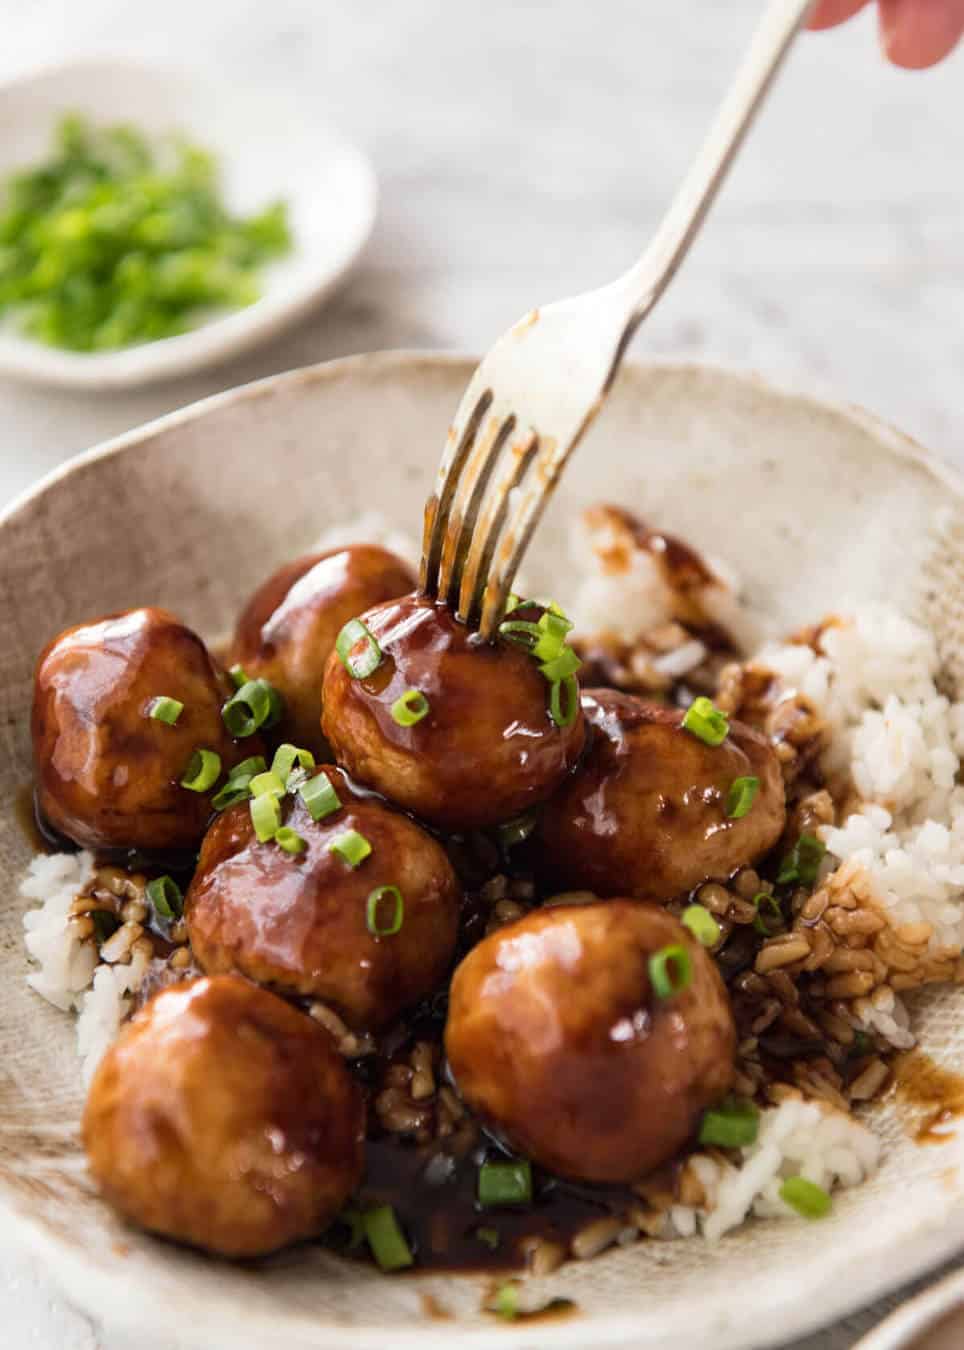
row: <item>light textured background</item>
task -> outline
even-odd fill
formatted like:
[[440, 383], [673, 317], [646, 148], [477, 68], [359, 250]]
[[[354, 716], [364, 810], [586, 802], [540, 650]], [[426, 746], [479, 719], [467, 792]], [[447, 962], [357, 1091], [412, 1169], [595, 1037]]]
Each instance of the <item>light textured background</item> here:
[[[306, 118], [330, 116], [373, 154], [383, 189], [376, 235], [358, 273], [332, 305], [290, 335], [236, 364], [184, 381], [120, 395], [82, 396], [0, 383], [0, 504], [72, 452], [204, 394], [281, 369], [355, 351], [404, 346], [480, 349], [528, 307], [609, 279], [638, 253], [700, 136], [759, 7], [758, 0], [690, 0], [659, 4], [628, 0], [487, 0], [196, 0], [0, 0], [0, 76], [68, 55], [111, 50], [214, 70], [240, 84], [297, 91]], [[753, 366], [769, 376], [867, 405], [949, 457], [964, 458], [960, 395], [964, 340], [964, 55], [925, 76], [892, 72], [879, 61], [868, 15], [843, 30], [802, 41], [686, 269], [636, 341], [636, 355], [669, 354]], [[134, 1350], [66, 1307], [44, 1273], [14, 1250], [0, 1256], [0, 1343], [14, 1350]], [[807, 1342], [806, 1350], [845, 1350], [882, 1314], [877, 1309]]]

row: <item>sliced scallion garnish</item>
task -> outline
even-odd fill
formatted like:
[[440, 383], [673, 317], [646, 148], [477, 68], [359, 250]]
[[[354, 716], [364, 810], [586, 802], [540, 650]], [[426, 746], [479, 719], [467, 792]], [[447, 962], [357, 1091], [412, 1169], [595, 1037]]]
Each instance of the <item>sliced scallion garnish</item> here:
[[537, 622], [522, 620], [506, 620], [499, 625], [499, 635], [505, 640], [532, 653], [542, 634]]
[[199, 793], [206, 792], [214, 785], [221, 773], [221, 757], [215, 752], [204, 747], [194, 751], [179, 785]]
[[406, 727], [414, 725], [421, 721], [430, 711], [429, 701], [421, 691], [414, 689], [407, 689], [392, 703], [391, 712], [393, 720], [398, 724]]
[[819, 1185], [801, 1176], [794, 1176], [786, 1179], [780, 1187], [780, 1198], [800, 1215], [809, 1219], [821, 1219], [830, 1213], [832, 1206], [831, 1196]]
[[229, 675], [236, 689], [242, 688], [250, 679], [240, 664], [234, 664], [229, 671]]
[[183, 894], [176, 882], [167, 874], [149, 881], [146, 887], [146, 895], [156, 913], [166, 919], [172, 920], [180, 917], [183, 913]]
[[725, 740], [729, 729], [728, 715], [715, 706], [709, 698], [702, 696], [693, 700], [684, 717], [682, 727], [708, 745], [717, 747]]
[[508, 1281], [500, 1286], [495, 1293], [490, 1304], [491, 1310], [499, 1316], [507, 1320], [513, 1320], [519, 1315], [519, 1284], [515, 1281]]
[[249, 786], [252, 797], [258, 797], [267, 793], [280, 797], [285, 794], [285, 782], [272, 770], [268, 770], [251, 778]]
[[498, 836], [500, 845], [506, 850], [511, 849], [529, 838], [536, 828], [537, 818], [533, 811], [506, 822], [498, 827]]
[[684, 909], [681, 916], [681, 922], [703, 946], [711, 947], [716, 944], [720, 936], [720, 926], [712, 915], [702, 904], [691, 904]]
[[669, 944], [650, 956], [648, 964], [649, 977], [655, 995], [662, 1001], [683, 993], [692, 982], [693, 974], [692, 962], [688, 951], [680, 944]]
[[550, 685], [549, 698], [549, 709], [552, 720], [557, 727], [564, 728], [571, 726], [575, 722], [579, 709], [579, 686], [574, 674], [564, 680], [555, 682]]
[[275, 830], [274, 840], [285, 852], [295, 855], [302, 853], [307, 849], [307, 843], [305, 839], [290, 827], [283, 826]]
[[250, 816], [258, 841], [264, 843], [273, 839], [281, 824], [281, 809], [278, 797], [271, 793], [264, 793], [250, 800]]
[[275, 752], [271, 766], [271, 771], [287, 786], [289, 777], [296, 765], [305, 770], [312, 770], [315, 766], [315, 758], [310, 750], [297, 747], [289, 743], [282, 743]]
[[184, 707], [183, 702], [168, 696], [159, 696], [152, 699], [148, 705], [147, 712], [148, 717], [169, 725], [175, 725]]
[[746, 1147], [755, 1142], [759, 1131], [759, 1111], [752, 1102], [734, 1100], [708, 1110], [704, 1113], [698, 1137], [700, 1144], [728, 1148]]
[[[771, 936], [783, 926], [783, 914], [779, 900], [773, 895], [767, 892], [760, 892], [753, 897], [752, 903], [757, 911], [753, 924], [754, 929], [765, 936]], [[769, 910], [775, 921], [775, 926], [770, 928], [761, 910]]]
[[374, 936], [381, 937], [393, 936], [399, 932], [402, 926], [404, 917], [404, 902], [402, 894], [396, 885], [384, 885], [372, 891], [367, 898], [366, 911], [366, 924], [369, 932]]
[[821, 863], [826, 852], [826, 845], [813, 834], [803, 833], [789, 855], [783, 860], [777, 879], [778, 885], [796, 881], [804, 885], [812, 885], [816, 880]]
[[[383, 660], [383, 654], [378, 642], [362, 620], [355, 618], [345, 624], [337, 637], [335, 645], [336, 651], [343, 665], [353, 679], [363, 679], [373, 674]], [[356, 654], [355, 649], [360, 643], [364, 644], [362, 651]]]
[[245, 682], [222, 707], [222, 720], [233, 737], [240, 739], [248, 737], [260, 729], [268, 729], [280, 719], [282, 708], [281, 698], [277, 691], [266, 680], [256, 679]]
[[528, 1160], [518, 1159], [504, 1162], [486, 1162], [479, 1168], [477, 1198], [481, 1207], [523, 1206], [532, 1202], [532, 1182], [531, 1165]]
[[574, 675], [580, 669], [582, 662], [575, 652], [571, 647], [566, 646], [561, 649], [555, 657], [540, 664], [539, 669], [541, 674], [551, 683], [561, 682]]
[[354, 829], [350, 829], [332, 839], [328, 846], [329, 851], [335, 853], [352, 868], [357, 868], [372, 852], [372, 847], [369, 841], [360, 833]]
[[394, 1209], [390, 1206], [382, 1206], [364, 1213], [363, 1220], [365, 1234], [374, 1258], [380, 1269], [387, 1272], [413, 1265], [413, 1255], [399, 1225]]
[[731, 819], [740, 819], [747, 815], [750, 810], [757, 795], [760, 785], [760, 778], [753, 776], [745, 776], [734, 779], [729, 788], [726, 801], [726, 816]]
[[473, 1234], [476, 1239], [481, 1242], [491, 1250], [494, 1251], [500, 1246], [500, 1235], [497, 1229], [485, 1226], [480, 1226], [474, 1230]]
[[323, 771], [299, 786], [298, 793], [312, 818], [316, 822], [339, 810], [342, 804], [333, 785]]

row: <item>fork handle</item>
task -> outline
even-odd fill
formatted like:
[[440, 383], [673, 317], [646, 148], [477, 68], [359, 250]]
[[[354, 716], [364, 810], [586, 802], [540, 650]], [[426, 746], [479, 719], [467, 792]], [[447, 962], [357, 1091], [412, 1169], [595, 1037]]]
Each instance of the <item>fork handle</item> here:
[[638, 263], [615, 284], [626, 290], [632, 307], [629, 322], [614, 363], [614, 372], [633, 333], [671, 281], [693, 241], [793, 41], [813, 6], [815, 0], [771, 0], [758, 24], [740, 68], [719, 109], [709, 133], [647, 249]]

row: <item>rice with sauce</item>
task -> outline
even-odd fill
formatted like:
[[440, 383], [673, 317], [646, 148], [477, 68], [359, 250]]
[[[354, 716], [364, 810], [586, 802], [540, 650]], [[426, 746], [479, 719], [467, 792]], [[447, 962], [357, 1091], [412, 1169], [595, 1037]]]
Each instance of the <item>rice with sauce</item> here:
[[[767, 733], [781, 758], [793, 828], [819, 836], [828, 851], [813, 885], [794, 894], [787, 931], [756, 937], [754, 896], [767, 885], [753, 869], [698, 889], [696, 898], [714, 914], [725, 938], [719, 958], [742, 944], [744, 964], [729, 983], [740, 1036], [736, 1088], [761, 1106], [758, 1137], [746, 1149], [703, 1149], [688, 1156], [673, 1179], [640, 1183], [628, 1212], [590, 1225], [568, 1252], [536, 1248], [529, 1267], [544, 1274], [568, 1255], [589, 1256], [616, 1241], [702, 1235], [713, 1241], [748, 1218], [794, 1215], [779, 1193], [787, 1176], [802, 1177], [827, 1190], [858, 1185], [878, 1166], [879, 1140], [851, 1111], [890, 1083], [888, 1055], [916, 1043], [902, 992], [930, 982], [964, 979], [964, 787], [957, 786], [964, 746], [964, 705], [942, 693], [937, 645], [929, 632], [886, 606], [868, 606], [780, 642], [768, 641], [746, 662], [736, 652], [749, 649], [756, 626], [738, 602], [736, 584], [719, 563], [707, 564], [678, 541], [644, 527], [625, 511], [603, 506], [589, 511], [574, 536], [578, 586], [570, 606], [587, 678], [651, 697], [681, 700], [709, 692], [724, 710]], [[144, 878], [97, 866], [89, 852], [35, 857], [20, 891], [37, 904], [24, 918], [30, 987], [63, 1011], [74, 1011], [85, 1082], [138, 999], [193, 969], [185, 931], [173, 931], [172, 951], [159, 960], [145, 932]], [[461, 1106], [432, 1068], [434, 1050], [418, 1046], [373, 1101], [383, 1127], [432, 1141], [459, 1131]], [[522, 915], [534, 902], [533, 887], [495, 874], [477, 892], [487, 932]], [[411, 558], [412, 543], [374, 516], [325, 535], [322, 548], [355, 541], [380, 542]], [[310, 1008], [351, 1059], [372, 1052], [329, 1008]], [[94, 916], [106, 909], [118, 927], [101, 942]], [[616, 616], [616, 631], [599, 631], [598, 615]], [[787, 1049], [773, 1069], [776, 1043]]]

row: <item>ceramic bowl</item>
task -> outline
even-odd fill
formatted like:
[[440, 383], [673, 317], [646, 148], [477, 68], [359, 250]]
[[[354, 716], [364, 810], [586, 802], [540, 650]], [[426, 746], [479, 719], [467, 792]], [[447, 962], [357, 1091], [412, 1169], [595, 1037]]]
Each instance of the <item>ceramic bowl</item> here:
[[19, 77], [0, 86], [0, 178], [48, 156], [55, 127], [64, 113], [77, 112], [100, 124], [126, 121], [154, 136], [178, 132], [217, 154], [226, 201], [232, 209], [250, 212], [281, 198], [287, 201], [294, 246], [290, 255], [267, 266], [261, 274], [261, 298], [250, 307], [218, 314], [186, 334], [104, 353], [77, 353], [46, 346], [17, 334], [9, 323], [0, 330], [0, 373], [87, 390], [128, 387], [186, 374], [231, 357], [274, 335], [323, 300], [347, 274], [371, 233], [376, 207], [375, 177], [367, 158], [328, 125], [318, 123], [285, 97], [224, 84], [215, 79], [107, 58], [73, 62]]
[[[208, 636], [229, 628], [241, 598], [272, 566], [308, 547], [321, 530], [372, 508], [409, 533], [416, 532], [448, 424], [473, 365], [460, 358], [391, 354], [344, 360], [271, 379], [200, 403], [82, 456], [46, 480], [0, 519], [0, 993], [0, 1208], [76, 1302], [106, 1318], [230, 1350], [421, 1350], [480, 1349], [703, 1346], [732, 1350], [786, 1341], [895, 1287], [964, 1247], [964, 1140], [956, 1133], [926, 1148], [913, 1142], [913, 1124], [886, 1102], [872, 1116], [885, 1141], [884, 1165], [870, 1184], [840, 1194], [827, 1220], [755, 1222], [719, 1241], [644, 1242], [559, 1271], [539, 1291], [576, 1300], [572, 1316], [552, 1323], [499, 1323], [480, 1307], [489, 1283], [480, 1277], [433, 1274], [387, 1278], [309, 1245], [255, 1268], [230, 1266], [130, 1230], [101, 1203], [87, 1180], [77, 1137], [82, 1094], [72, 1022], [27, 990], [17, 883], [31, 852], [16, 805], [31, 772], [28, 719], [33, 661], [47, 638], [69, 623], [136, 604], [164, 604]], [[689, 365], [627, 368], [593, 432], [574, 458], [525, 566], [531, 588], [566, 599], [566, 532], [580, 507], [603, 498], [622, 503], [731, 564], [769, 631], [779, 633], [861, 599], [884, 597], [935, 624], [952, 680], [962, 667], [960, 480], [951, 470], [869, 416], [771, 388], [759, 379]], [[964, 1035], [964, 989], [942, 989], [915, 1000], [916, 1024], [924, 1049], [948, 1062], [960, 1062]]]

